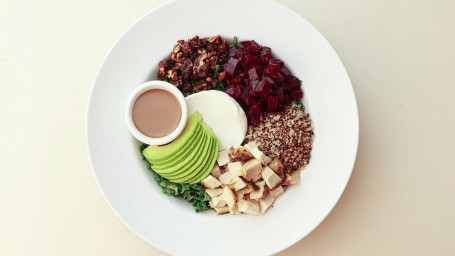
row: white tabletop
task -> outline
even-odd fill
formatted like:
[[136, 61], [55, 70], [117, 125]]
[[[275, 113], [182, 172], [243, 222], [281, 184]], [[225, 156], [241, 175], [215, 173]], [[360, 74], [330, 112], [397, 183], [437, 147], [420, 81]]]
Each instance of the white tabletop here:
[[[297, 1], [280, 1], [306, 18], [331, 42], [349, 72], [357, 98], [360, 118], [360, 141], [357, 159], [352, 177], [340, 201], [325, 221], [308, 236], [279, 255], [453, 255], [455, 248], [455, 102], [455, 0], [432, 1], [418, 0], [355, 1], [319, 0]], [[118, 36], [132, 23], [147, 12], [166, 1], [146, 0], [127, 1], [51, 0], [32, 1], [14, 0], [0, 0], [0, 7], [0, 228], [0, 255], [167, 255], [138, 238], [119, 220], [101, 195], [89, 166], [85, 144], [85, 113], [90, 87], [101, 61]]]

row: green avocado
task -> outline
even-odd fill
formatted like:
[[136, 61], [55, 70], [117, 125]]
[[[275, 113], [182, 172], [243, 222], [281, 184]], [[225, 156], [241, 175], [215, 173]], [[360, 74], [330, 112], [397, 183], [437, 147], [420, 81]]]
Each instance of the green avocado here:
[[158, 146], [152, 145], [143, 150], [142, 152], [144, 156], [152, 165], [156, 161], [162, 161], [169, 158], [173, 157], [177, 152], [181, 152], [182, 148], [186, 146], [191, 142], [190, 138], [196, 134], [199, 128], [201, 130], [202, 115], [196, 110], [190, 117], [187, 121], [185, 128], [182, 132], [175, 140], [168, 144], [163, 146]]
[[198, 158], [198, 162], [194, 166], [190, 166], [190, 168], [186, 169], [184, 175], [178, 178], [176, 177], [171, 178], [170, 181], [176, 183], [188, 183], [188, 181], [192, 179], [196, 176], [198, 176], [201, 171], [205, 166], [208, 160], [212, 154], [212, 149], [215, 142], [213, 138], [211, 136], [207, 135], [207, 142], [203, 152], [199, 152]]
[[198, 161], [200, 161], [200, 155], [208, 151], [208, 141], [209, 135], [204, 132], [202, 139], [196, 142], [197, 148], [190, 153], [183, 161], [177, 162], [173, 165], [171, 165], [166, 168], [161, 169], [157, 168], [152, 165], [152, 169], [159, 174], [165, 178], [169, 179], [170, 178], [182, 174], [186, 176], [185, 171], [198, 164]]
[[195, 152], [199, 148], [201, 144], [200, 142], [206, 135], [206, 133], [201, 129], [198, 133], [196, 137], [195, 135], [191, 142], [188, 142], [189, 146], [184, 147], [185, 149], [184, 151], [180, 151], [175, 153], [176, 154], [172, 156], [168, 159], [170, 160], [166, 160], [159, 162], [153, 162], [152, 165], [152, 169], [157, 170], [167, 169], [177, 165], [179, 163], [186, 161], [191, 160], [190, 155]]
[[213, 136], [215, 143], [212, 148], [211, 151], [212, 152], [211, 156], [208, 160], [206, 164], [199, 174], [200, 175], [195, 176], [195, 178], [188, 180], [188, 183], [193, 184], [193, 183], [197, 183], [201, 181], [205, 178], [206, 178], [213, 168], [213, 167], [215, 164], [218, 154], [219, 141], [218, 140], [216, 137], [217, 136]]

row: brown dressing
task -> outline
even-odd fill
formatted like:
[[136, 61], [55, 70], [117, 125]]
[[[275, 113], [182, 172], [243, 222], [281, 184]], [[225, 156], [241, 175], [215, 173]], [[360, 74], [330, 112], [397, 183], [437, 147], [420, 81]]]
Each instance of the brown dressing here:
[[141, 94], [136, 100], [133, 106], [132, 113], [133, 122], [138, 130], [146, 136], [156, 138], [163, 137], [173, 132], [177, 127], [180, 121], [182, 114], [181, 106], [176, 97], [168, 91], [161, 89], [151, 89]]

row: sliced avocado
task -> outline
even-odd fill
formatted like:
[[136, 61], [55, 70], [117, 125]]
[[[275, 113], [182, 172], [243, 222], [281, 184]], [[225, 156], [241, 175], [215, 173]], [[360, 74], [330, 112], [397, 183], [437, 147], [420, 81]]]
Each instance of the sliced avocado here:
[[167, 169], [177, 165], [178, 164], [185, 161], [190, 160], [189, 156], [196, 150], [198, 149], [200, 145], [201, 145], [200, 140], [204, 138], [204, 136], [207, 136], [205, 132], [201, 129], [198, 133], [198, 135], [190, 144], [190, 146], [186, 147], [185, 146], [186, 150], [182, 152], [176, 152], [174, 157], [173, 155], [170, 160], [166, 160], [161, 162], [153, 162], [151, 167], [155, 170]]
[[166, 145], [162, 146], [158, 146], [152, 145], [148, 147], [142, 151], [143, 154], [149, 162], [153, 163], [155, 161], [165, 159], [171, 156], [181, 149], [185, 144], [189, 142], [189, 140], [201, 126], [202, 119], [202, 115], [196, 110], [190, 117], [187, 121], [186, 125], [184, 129], [180, 135], [172, 142]]
[[192, 166], [186, 170], [185, 175], [179, 178], [173, 178], [169, 181], [179, 183], [186, 183], [193, 178], [198, 175], [205, 166], [208, 160], [212, 154], [212, 149], [215, 142], [212, 136], [207, 135], [208, 138], [207, 141], [208, 142], [203, 152], [200, 152], [198, 156], [199, 160], [197, 165]]
[[208, 146], [208, 143], [207, 143], [209, 136], [207, 133], [203, 132], [203, 136], [197, 144], [197, 148], [191, 152], [190, 153], [183, 161], [179, 162], [174, 165], [172, 165], [167, 168], [160, 169], [152, 167], [154, 171], [158, 173], [162, 176], [166, 178], [173, 177], [171, 176], [177, 175], [184, 172], [184, 171], [197, 163], [199, 159], [199, 155], [203, 152], [207, 150]]
[[218, 155], [218, 151], [219, 143], [218, 139], [214, 136], [215, 142], [215, 144], [213, 145], [211, 158], [209, 158], [205, 166], [200, 173], [200, 175], [196, 176], [195, 179], [192, 179], [187, 182], [191, 184], [196, 183], [197, 183], [201, 181], [207, 177], [213, 168], [213, 165], [214, 167]]

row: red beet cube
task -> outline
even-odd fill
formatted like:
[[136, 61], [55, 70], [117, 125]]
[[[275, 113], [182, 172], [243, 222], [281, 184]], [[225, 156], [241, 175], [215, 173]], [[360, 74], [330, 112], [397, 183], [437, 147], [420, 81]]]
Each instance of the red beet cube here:
[[276, 96], [269, 96], [267, 102], [267, 110], [268, 112], [272, 112], [277, 110], [278, 101], [278, 97]]
[[281, 73], [285, 79], [289, 79], [287, 78], [291, 77], [291, 73], [290, 70], [283, 66], [280, 71], [281, 71]]
[[270, 60], [269, 64], [277, 64], [281, 67], [280, 68], [284, 67], [284, 62], [280, 60], [276, 59], [271, 59], [273, 60]]
[[237, 76], [231, 80], [231, 84], [234, 85], [241, 85], [243, 81], [244, 80], [240, 77], [242, 76]]
[[256, 62], [253, 66], [256, 70], [259, 76], [262, 76], [264, 69], [264, 65], [263, 65], [258, 62]]
[[252, 93], [249, 93], [256, 97], [266, 98], [268, 95], [270, 89], [270, 85], [264, 83], [263, 79], [262, 81], [252, 84]]
[[251, 68], [248, 72], [248, 73], [250, 80], [259, 80], [259, 76], [255, 68]]
[[258, 114], [262, 112], [263, 110], [263, 104], [265, 103], [261, 102], [257, 102], [257, 103], [251, 106], [248, 110], [247, 115]]
[[243, 46], [245, 48], [246, 48], [252, 45], [257, 45], [257, 43], [253, 40], [249, 40], [245, 41], [242, 41], [238, 43]]
[[292, 100], [298, 100], [303, 98], [303, 92], [300, 88], [297, 90], [292, 92], [291, 95]]
[[242, 57], [242, 63], [244, 63], [248, 69], [249, 68], [250, 68], [254, 66], [254, 64], [258, 62], [257, 56], [251, 55], [246, 55]]
[[258, 59], [260, 63], [265, 64], [266, 64], [271, 60], [272, 56], [270, 52], [266, 53], [262, 53], [258, 55]]
[[254, 55], [258, 55], [259, 51], [260, 53], [261, 47], [262, 46], [260, 46], [256, 44], [257, 45], [251, 45], [247, 47], [245, 47], [247, 52], [250, 54]]
[[251, 96], [247, 93], [244, 92], [246, 91], [245, 89], [243, 94], [242, 92], [241, 98], [242, 102], [247, 106], [250, 106], [256, 104], [256, 100]]
[[238, 48], [237, 46], [232, 46], [234, 47], [229, 48], [229, 56], [232, 58], [241, 59], [244, 54], [245, 56], [246, 51], [242, 48]]
[[246, 72], [242, 72], [240, 75], [242, 79], [245, 79], [249, 77], [249, 75], [248, 71], [244, 71]]
[[289, 104], [292, 100], [290, 95], [284, 94], [280, 94], [278, 95], [279, 101], [279, 103], [285, 105]]
[[290, 80], [284, 85], [284, 89], [289, 92], [291, 92], [299, 89], [300, 87], [300, 83], [299, 79], [298, 79], [294, 77], [295, 78], [291, 78], [291, 80]]
[[268, 64], [266, 66], [266, 71], [267, 69], [270, 70], [272, 72], [279, 72], [281, 68], [280, 64], [278, 63], [273, 62], [273, 60], [270, 60]]
[[278, 87], [271, 78], [267, 77], [265, 77], [264, 82], [265, 84], [271, 88], [275, 88]]
[[225, 89], [227, 90], [225, 91], [226, 93], [227, 94], [232, 97], [236, 96], [235, 95], [235, 90], [234, 86], [231, 86]]
[[239, 98], [242, 94], [244, 89], [242, 85], [235, 85], [234, 88], [234, 98]]
[[224, 71], [225, 71], [227, 76], [233, 77], [236, 70], [238, 66], [239, 62], [240, 61], [234, 58], [230, 58], [223, 66]]
[[282, 76], [280, 72], [274, 72], [269, 69], [265, 68], [267, 69], [265, 69], [263, 74], [268, 77], [272, 78], [275, 82], [280, 83], [282, 83], [284, 81], [284, 77]]
[[271, 54], [271, 48], [270, 47], [262, 46], [260, 53], [260, 54], [269, 53]]

